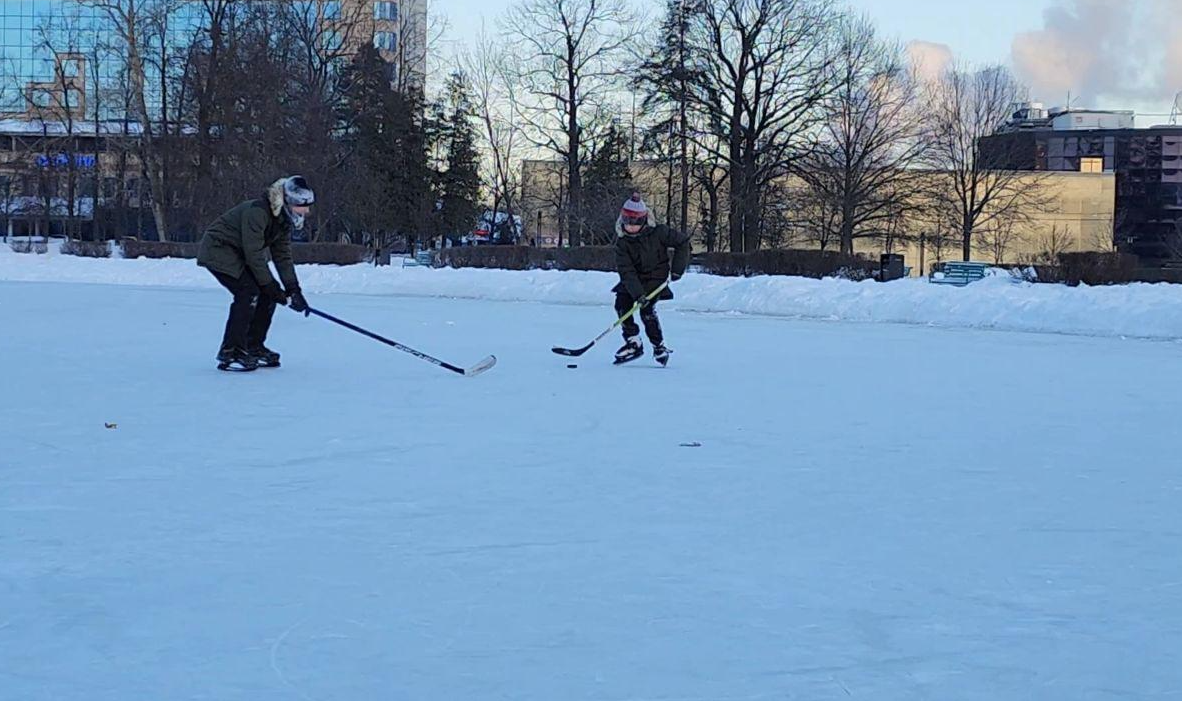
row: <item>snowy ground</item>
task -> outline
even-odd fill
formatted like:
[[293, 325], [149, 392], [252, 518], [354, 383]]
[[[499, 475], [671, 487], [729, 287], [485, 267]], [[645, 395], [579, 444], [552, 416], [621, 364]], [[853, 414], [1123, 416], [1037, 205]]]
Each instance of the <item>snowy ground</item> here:
[[610, 308], [587, 306], [348, 295], [310, 295], [312, 304], [463, 366], [494, 352], [499, 366], [480, 378], [463, 379], [323, 321], [280, 310], [272, 337], [286, 367], [233, 376], [211, 368], [228, 296], [219, 290], [0, 281], [0, 699], [41, 701], [308, 700], [570, 701], [783, 699], [986, 700], [1182, 699], [1182, 476], [1178, 454], [1182, 385], [1178, 343], [668, 312], [664, 318], [675, 354], [669, 368], [609, 365], [615, 337], [568, 369], [549, 346], [581, 343], [610, 322]]
[[[1138, 284], [1087, 288], [1046, 284], [1012, 283], [1009, 274], [1004, 274], [962, 287], [929, 284], [922, 278], [886, 283], [780, 276], [741, 278], [689, 274], [675, 285], [677, 298], [671, 306], [686, 311], [765, 315], [804, 319], [904, 323], [947, 327], [1174, 340], [1182, 338], [1182, 285]], [[303, 289], [310, 294], [338, 293], [603, 305], [605, 293], [619, 279], [613, 274], [598, 272], [520, 271], [402, 267], [397, 263], [391, 267], [300, 265], [299, 274]], [[56, 242], [45, 255], [16, 254], [0, 244], [0, 281], [46, 281], [220, 289], [213, 277], [190, 260], [92, 259], [58, 254]]]

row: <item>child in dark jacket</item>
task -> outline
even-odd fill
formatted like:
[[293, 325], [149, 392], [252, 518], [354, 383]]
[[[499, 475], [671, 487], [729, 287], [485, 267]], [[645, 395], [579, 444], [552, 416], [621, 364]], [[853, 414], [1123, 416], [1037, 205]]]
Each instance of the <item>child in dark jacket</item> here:
[[[667, 280], [676, 281], [682, 277], [689, 261], [691, 247], [688, 234], [662, 225], [657, 225], [639, 193], [635, 193], [624, 204], [617, 220], [615, 251], [620, 282], [612, 289], [616, 294], [615, 308], [619, 316], [627, 314], [637, 301], [641, 302], [640, 316], [647, 336], [653, 346], [653, 358], [662, 365], [667, 364], [671, 351], [665, 346], [663, 332], [655, 309], [657, 300], [673, 299], [673, 292], [667, 287], [652, 300], [645, 299]], [[616, 354], [616, 365], [640, 358], [644, 352], [638, 326], [630, 314], [622, 325], [624, 344]], [[675, 250], [671, 259], [669, 253], [670, 249]]]

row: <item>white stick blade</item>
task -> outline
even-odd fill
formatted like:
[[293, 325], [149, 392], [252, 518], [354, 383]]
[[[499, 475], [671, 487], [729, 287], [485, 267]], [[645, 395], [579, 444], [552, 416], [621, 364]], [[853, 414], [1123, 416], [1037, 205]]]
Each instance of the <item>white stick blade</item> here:
[[483, 373], [492, 368], [497, 363], [495, 356], [490, 355], [471, 367], [464, 370], [464, 375], [470, 377]]

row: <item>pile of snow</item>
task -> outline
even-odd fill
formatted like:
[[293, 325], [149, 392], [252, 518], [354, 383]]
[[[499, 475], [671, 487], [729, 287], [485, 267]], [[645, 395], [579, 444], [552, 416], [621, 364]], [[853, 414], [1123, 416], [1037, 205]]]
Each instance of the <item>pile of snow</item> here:
[[[674, 285], [676, 298], [666, 306], [687, 311], [752, 314], [847, 321], [921, 324], [945, 327], [1168, 339], [1182, 338], [1182, 285], [1138, 284], [1096, 287], [1016, 283], [1006, 276], [992, 276], [963, 288], [930, 284], [919, 278], [884, 283], [774, 276], [738, 278], [690, 274]], [[391, 266], [299, 266], [300, 281], [308, 297], [330, 293], [461, 298], [609, 306], [616, 275], [597, 272], [520, 271], [402, 267], [396, 262]], [[62, 255], [53, 250], [44, 255], [18, 254], [0, 244], [0, 280], [207, 288], [217, 287], [217, 282], [191, 260], [93, 259]]]

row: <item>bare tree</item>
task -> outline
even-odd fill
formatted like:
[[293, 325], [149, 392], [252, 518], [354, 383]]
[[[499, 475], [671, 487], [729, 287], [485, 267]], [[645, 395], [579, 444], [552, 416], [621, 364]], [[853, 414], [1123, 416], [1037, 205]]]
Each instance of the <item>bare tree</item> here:
[[998, 219], [1011, 219], [1017, 224], [1028, 223], [1034, 211], [1046, 204], [1048, 196], [1043, 175], [1012, 169], [1017, 155], [1002, 148], [984, 150], [980, 149], [980, 139], [994, 133], [1006, 120], [1012, 106], [1025, 92], [1006, 67], [992, 66], [977, 71], [955, 66], [931, 86], [929, 103], [933, 140], [929, 163], [946, 173], [945, 181], [937, 194], [955, 211], [964, 260], [970, 260], [974, 234], [989, 227]]
[[898, 229], [901, 217], [915, 205], [914, 191], [922, 175], [916, 167], [928, 146], [918, 98], [919, 80], [907, 67], [901, 45], [881, 42], [868, 19], [847, 17], [840, 19], [833, 73], [838, 87], [826, 104], [826, 115], [818, 146], [806, 159], [801, 173], [816, 204], [804, 211], [805, 216], [814, 215], [812, 223], [822, 238], [822, 248], [830, 237], [839, 242], [842, 253], [853, 254], [855, 238], [880, 237]]
[[212, 125], [216, 101], [220, 99], [223, 88], [221, 80], [225, 74], [222, 65], [226, 55], [226, 44], [231, 31], [229, 25], [232, 18], [233, 0], [202, 0], [201, 7], [203, 14], [199, 32], [193, 39], [189, 50], [187, 75], [193, 85], [190, 91], [195, 131], [195, 159], [193, 183], [189, 190], [188, 204], [191, 215], [204, 219], [208, 218], [203, 203], [212, 201], [211, 195], [204, 186], [210, 183], [214, 157], [214, 135]]
[[512, 227], [517, 206], [516, 198], [520, 183], [520, 169], [514, 166], [522, 137], [519, 119], [519, 107], [514, 84], [511, 79], [507, 47], [485, 32], [483, 27], [476, 38], [474, 48], [462, 55], [461, 61], [472, 87], [475, 116], [481, 127], [485, 153], [485, 185], [492, 198], [494, 226], [502, 208], [508, 216], [508, 222]]
[[72, 57], [77, 55], [78, 49], [76, 27], [50, 20], [38, 25], [38, 48], [53, 58], [53, 78], [51, 82], [30, 87], [34, 94], [30, 107], [41, 129], [42, 149], [36, 160], [38, 167], [38, 189], [46, 234], [50, 234], [52, 221], [56, 213], [64, 216], [62, 233], [69, 238], [74, 232], [77, 201], [75, 194], [77, 185], [78, 121], [81, 97], [72, 69], [63, 65], [67, 60], [72, 68], [78, 66]]
[[[340, 137], [355, 118], [345, 107], [346, 99], [339, 80], [345, 66], [353, 58], [356, 45], [374, 39], [360, 34], [367, 13], [373, 13], [372, 3], [340, 3], [334, 20], [327, 21], [329, 2], [325, 0], [300, 0], [280, 6], [279, 22], [292, 47], [291, 64], [301, 70], [306, 78], [290, 90], [290, 98], [299, 116], [292, 124], [292, 135], [299, 152], [298, 166], [302, 171], [318, 174], [318, 205], [314, 215], [317, 222], [342, 218], [346, 194], [342, 185], [357, 186], [356, 178], [348, 178], [352, 152], [339, 148]], [[406, 39], [399, 42], [400, 51], [416, 45], [415, 33], [407, 28], [421, 20], [417, 14], [409, 14], [399, 26]], [[351, 214], [356, 217], [365, 215], [355, 209]], [[316, 232], [326, 231], [327, 227], [317, 225]]]
[[588, 230], [582, 218], [584, 212], [582, 175], [586, 164], [586, 144], [594, 138], [595, 127], [605, 128], [610, 121], [604, 118], [611, 92], [620, 78], [622, 59], [636, 35], [634, 14], [622, 0], [519, 0], [504, 17], [504, 31], [518, 53], [514, 78], [530, 99], [523, 102], [520, 114], [531, 141], [538, 147], [557, 156], [564, 163], [566, 200], [559, 235], [565, 230], [571, 243], [588, 241]]
[[1069, 227], [1055, 222], [1036, 237], [1036, 243], [1037, 249], [1033, 257], [1033, 263], [1051, 266], [1060, 265], [1060, 255], [1070, 250], [1074, 235]]
[[[29, 111], [41, 128], [41, 141], [36, 162], [40, 208], [47, 234], [53, 219], [61, 219], [61, 233], [68, 238], [82, 238], [84, 219], [93, 219], [97, 202], [99, 126], [98, 80], [88, 87], [88, 63], [99, 60], [99, 42], [88, 36], [88, 29], [75, 8], [65, 7], [63, 12], [47, 16], [37, 25], [37, 49], [51, 59], [53, 77], [49, 82], [28, 84]], [[87, 112], [94, 114], [95, 122], [87, 123]], [[93, 133], [88, 133], [87, 126], [93, 126]]]
[[702, 240], [707, 252], [711, 253], [723, 250], [729, 240], [722, 235], [722, 224], [724, 220], [723, 201], [723, 188], [729, 177], [728, 170], [723, 167], [718, 167], [709, 162], [693, 162], [691, 172], [699, 196], [697, 213]]
[[794, 213], [804, 228], [803, 241], [816, 245], [821, 251], [841, 248], [841, 212], [829, 198], [816, 197], [811, 187], [803, 186], [794, 189], [791, 193], [791, 202]]
[[707, 0], [694, 21], [695, 44], [702, 47], [704, 66], [691, 98], [705, 123], [710, 138], [696, 140], [709, 156], [725, 162], [729, 173], [728, 226], [731, 251], [738, 252], [758, 249], [769, 184], [797, 169], [799, 157], [810, 148], [815, 130], [824, 117], [824, 106], [836, 88], [831, 68], [834, 56], [831, 38], [837, 16], [828, 3], [817, 0]]
[[646, 141], [650, 141], [666, 163], [666, 217], [673, 223], [673, 185], [675, 170], [678, 178], [678, 227], [684, 231], [688, 226], [690, 171], [692, 166], [690, 134], [692, 116], [691, 85], [701, 79], [701, 62], [700, 47], [694, 44], [692, 33], [693, 16], [700, 10], [700, 0], [666, 0], [665, 12], [659, 32], [650, 35], [646, 53], [638, 68], [634, 84], [644, 92], [642, 108], [651, 123]]
[[1091, 235], [1088, 244], [1094, 250], [1109, 253], [1115, 253], [1120, 249], [1116, 240], [1117, 232], [1122, 231], [1124, 223], [1127, 219], [1127, 210], [1121, 209], [1110, 218], [1105, 219], [1100, 225], [1092, 229]]
[[1018, 226], [1013, 217], [994, 218], [990, 225], [980, 230], [978, 234], [977, 242], [980, 249], [985, 251], [991, 256], [993, 263], [998, 264], [1006, 262], [1007, 255], [1013, 246], [1020, 244], [1024, 239]]
[[[0, 239], [8, 240], [12, 212], [14, 204], [13, 193], [14, 180], [20, 177], [23, 169], [22, 164], [18, 161], [9, 164], [8, 172], [0, 176], [0, 232]], [[13, 96], [12, 89], [17, 83], [17, 74], [12, 59], [0, 59], [0, 105], [8, 105]]]
[[104, 199], [104, 176], [109, 163], [103, 159], [107, 154], [122, 148], [122, 144], [115, 145], [119, 140], [112, 138], [106, 122], [111, 112], [107, 100], [112, 91], [107, 82], [106, 71], [109, 63], [115, 65], [116, 57], [104, 35], [95, 35], [85, 53], [88, 71], [89, 88], [87, 98], [87, 109], [90, 113], [94, 137], [94, 166], [92, 172], [91, 194], [93, 198], [91, 215], [94, 240], [101, 241], [109, 238], [110, 228], [107, 219], [107, 204]]
[[132, 111], [139, 124], [142, 160], [151, 188], [153, 214], [158, 235], [161, 241], [168, 241], [168, 227], [165, 159], [160, 147], [161, 134], [151, 118], [147, 98], [147, 76], [145, 68], [149, 24], [154, 16], [159, 17], [170, 13], [178, 0], [74, 0], [80, 5], [97, 9], [104, 13], [120, 42], [120, 47], [124, 52], [129, 82]]

